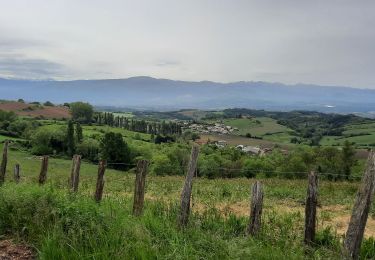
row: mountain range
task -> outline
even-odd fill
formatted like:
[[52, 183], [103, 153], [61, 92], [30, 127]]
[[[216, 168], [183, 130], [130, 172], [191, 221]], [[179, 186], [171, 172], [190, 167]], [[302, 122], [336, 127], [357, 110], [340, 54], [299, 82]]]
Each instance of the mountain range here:
[[279, 83], [244, 81], [229, 83], [220, 83], [208, 81], [193, 82], [162, 79], [141, 76], [124, 79], [78, 80], [71, 81], [33, 80], [0, 79], [0, 99], [15, 100], [21, 98], [27, 101], [51, 101], [57, 103], [71, 102], [80, 100], [89, 102], [98, 106], [111, 106], [116, 107], [152, 110], [171, 110], [188, 108], [207, 109], [219, 109], [236, 107], [258, 109], [286, 111], [293, 110], [312, 110], [324, 112], [349, 113], [375, 113], [375, 90], [334, 86], [324, 86], [305, 84], [288, 85]]

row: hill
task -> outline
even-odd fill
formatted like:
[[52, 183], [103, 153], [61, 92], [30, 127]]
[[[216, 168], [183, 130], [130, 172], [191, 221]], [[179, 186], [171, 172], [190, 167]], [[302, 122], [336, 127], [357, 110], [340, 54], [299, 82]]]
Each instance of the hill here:
[[370, 114], [375, 110], [375, 90], [343, 87], [332, 87], [302, 84], [288, 85], [278, 83], [256, 82], [243, 82], [221, 83], [206, 81], [197, 82], [179, 81], [146, 77], [135, 77], [126, 79], [90, 80], [62, 81], [41, 81], [0, 79], [0, 91], [4, 99], [16, 99], [21, 98], [28, 100], [48, 100], [59, 103], [84, 100], [96, 105], [107, 105], [132, 108], [145, 109], [170, 110], [185, 108], [218, 109], [237, 107], [284, 111], [295, 110], [313, 110], [325, 112], [350, 113], [354, 112]]
[[62, 106], [42, 106], [44, 105], [26, 103], [20, 102], [4, 101], [0, 103], [0, 110], [11, 111], [21, 116], [39, 117], [43, 118], [52, 119], [54, 118], [57, 119], [70, 118], [71, 116], [69, 108]]

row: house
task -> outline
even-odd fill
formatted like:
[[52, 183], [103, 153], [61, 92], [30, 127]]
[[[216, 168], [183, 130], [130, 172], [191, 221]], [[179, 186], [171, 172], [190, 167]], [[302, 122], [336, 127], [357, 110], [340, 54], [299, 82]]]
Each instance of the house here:
[[227, 142], [224, 140], [219, 140], [215, 142], [215, 145], [219, 148], [225, 148], [223, 147], [227, 146]]
[[257, 155], [259, 155], [261, 152], [261, 148], [252, 146], [246, 146], [244, 147], [243, 147], [242, 151], [248, 154]]

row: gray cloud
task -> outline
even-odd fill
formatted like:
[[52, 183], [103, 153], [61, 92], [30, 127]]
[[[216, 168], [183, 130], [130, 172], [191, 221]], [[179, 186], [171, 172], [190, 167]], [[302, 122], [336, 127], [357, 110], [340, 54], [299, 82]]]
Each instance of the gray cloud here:
[[354, 1], [350, 0], [318, 0], [314, 1], [298, 0], [179, 0], [102, 1], [98, 0], [85, 1], [65, 0], [50, 1], [38, 0], [5, 1], [0, 10], [0, 54], [9, 56], [0, 60], [2, 73], [39, 78], [50, 77], [61, 79], [121, 77], [128, 77], [141, 75], [184, 80], [211, 80], [224, 82], [246, 80], [278, 81], [285, 83], [310, 83], [326, 85], [345, 85], [359, 87], [375, 88], [375, 29], [375, 0]]
[[177, 61], [169, 60], [164, 60], [162, 61], [158, 61], [156, 64], [156, 66], [164, 67], [165, 66], [177, 66], [181, 65], [181, 63]]
[[0, 76], [6, 77], [17, 78], [23, 78], [42, 79], [61, 76], [66, 73], [66, 69], [64, 65], [46, 60], [40, 59], [32, 59], [24, 57], [21, 55], [12, 55], [12, 57], [8, 57], [11, 55], [0, 55]]

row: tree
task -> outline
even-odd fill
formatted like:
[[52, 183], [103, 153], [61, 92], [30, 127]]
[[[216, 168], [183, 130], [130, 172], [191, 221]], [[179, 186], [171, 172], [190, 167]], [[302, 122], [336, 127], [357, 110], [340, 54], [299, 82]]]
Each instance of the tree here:
[[83, 133], [82, 128], [79, 122], [77, 122], [76, 127], [76, 135], [77, 143], [81, 143], [83, 139]]
[[357, 161], [355, 158], [355, 151], [354, 147], [350, 144], [350, 142], [346, 140], [342, 149], [341, 156], [342, 174], [346, 177], [344, 178], [349, 179], [349, 177], [351, 174], [351, 169], [355, 164], [356, 166]]
[[42, 105], [47, 106], [54, 106], [54, 104], [52, 102], [48, 101], [47, 101]]
[[130, 150], [127, 144], [123, 139], [122, 135], [119, 133], [107, 132], [102, 139], [100, 145], [101, 155], [102, 159], [106, 159], [108, 163], [112, 164], [113, 168], [120, 169], [127, 169], [129, 166], [124, 164], [129, 164], [131, 160], [131, 155]]
[[74, 130], [74, 125], [72, 120], [71, 119], [68, 123], [67, 133], [66, 138], [67, 149], [67, 153], [69, 156], [73, 156], [75, 151], [75, 147]]
[[90, 123], [92, 122], [93, 114], [93, 108], [89, 103], [79, 102], [75, 102], [70, 104], [70, 108], [72, 115], [73, 120], [78, 122], [85, 123]]
[[84, 156], [82, 157], [93, 162], [97, 162], [98, 160], [99, 149], [100, 147], [99, 141], [96, 140], [92, 138], [85, 138], [81, 143], [77, 144], [76, 150], [77, 154]]
[[154, 156], [153, 155], [152, 164], [152, 172], [156, 175], [164, 176], [165, 175], [171, 175], [175, 173], [176, 168], [173, 167], [171, 162], [167, 155], [163, 154], [158, 154]]
[[50, 143], [52, 135], [51, 131], [45, 128], [39, 128], [32, 136], [31, 138], [32, 150], [31, 150], [33, 154], [40, 155], [44, 155], [51, 154], [53, 150], [52, 149], [50, 145]]

